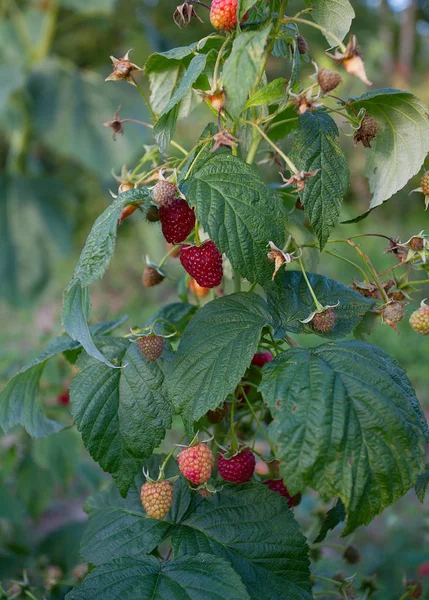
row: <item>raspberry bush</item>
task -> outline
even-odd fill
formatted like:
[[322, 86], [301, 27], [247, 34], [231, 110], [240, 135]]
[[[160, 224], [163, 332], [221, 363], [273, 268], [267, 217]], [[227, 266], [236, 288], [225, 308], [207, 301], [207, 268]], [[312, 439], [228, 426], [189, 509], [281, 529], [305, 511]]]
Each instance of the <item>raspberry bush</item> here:
[[[349, 30], [355, 13], [348, 1], [319, 0], [292, 16], [285, 1], [213, 0], [210, 13], [214, 33], [185, 47], [151, 55], [143, 66], [129, 52], [114, 61], [108, 85], [133, 85], [146, 104], [154, 122], [133, 121], [151, 128], [158, 148], [150, 148], [123, 180], [112, 202], [93, 225], [64, 296], [62, 322], [65, 333], [51, 342], [42, 354], [12, 378], [0, 396], [0, 425], [6, 431], [20, 424], [34, 438], [52, 435], [64, 427], [46, 414], [38, 393], [45, 362], [63, 353], [77, 368], [70, 392], [73, 418], [89, 453], [115, 481], [85, 504], [89, 519], [81, 550], [83, 559], [95, 566], [81, 584], [67, 594], [68, 599], [180, 598], [282, 600], [313, 598], [310, 561], [328, 531], [343, 522], [344, 537], [366, 524], [414, 486], [422, 502], [429, 477], [424, 465], [424, 445], [429, 433], [419, 402], [404, 371], [384, 350], [364, 341], [372, 326], [411, 326], [418, 335], [429, 333], [427, 307], [415, 294], [426, 280], [428, 249], [424, 231], [403, 242], [383, 232], [331, 240], [350, 177], [337, 122], [366, 156], [366, 171], [373, 198], [366, 214], [384, 203], [421, 170], [429, 147], [427, 109], [411, 92], [380, 88], [352, 98], [340, 98], [342, 82], [353, 76], [370, 86], [358, 41]], [[112, 333], [125, 319], [90, 325], [90, 284], [102, 277], [112, 257], [123, 219], [150, 220], [171, 246], [157, 265], [148, 257], [142, 281], [146, 287], [165, 284], [171, 262], [178, 256], [184, 271], [177, 287], [179, 299], [162, 307], [153, 317], [122, 335]], [[304, 538], [292, 510], [310, 488], [332, 505], [315, 540]], [[175, 142], [176, 123], [204, 101], [209, 121], [190, 150]], [[345, 260], [356, 269], [356, 280], [339, 283], [316, 271], [322, 251], [333, 260]], [[316, 65], [311, 80], [301, 76], [301, 68], [311, 56], [311, 34], [325, 36], [330, 69]], [[380, 252], [388, 251], [393, 266], [381, 274], [365, 249], [365, 235], [379, 237]], [[203, 15], [204, 3], [188, 0], [173, 13], [179, 27]], [[289, 76], [268, 81], [266, 66], [271, 55], [283, 61]], [[183, 432], [165, 455], [158, 450], [168, 430], [180, 419]], [[353, 595], [353, 580], [333, 581], [336, 591]], [[276, 164], [281, 174], [267, 183], [262, 164]], [[108, 124], [115, 134], [123, 132], [119, 110]], [[422, 171], [420, 192], [427, 199], [427, 176]], [[301, 347], [298, 333], [311, 342]], [[356, 253], [353, 262], [341, 249]]]

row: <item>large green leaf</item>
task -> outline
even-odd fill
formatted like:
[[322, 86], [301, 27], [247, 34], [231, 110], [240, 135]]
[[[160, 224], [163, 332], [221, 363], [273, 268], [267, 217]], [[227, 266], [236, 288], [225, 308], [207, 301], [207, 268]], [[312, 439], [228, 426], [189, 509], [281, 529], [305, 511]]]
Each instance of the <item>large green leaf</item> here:
[[94, 569], [87, 577], [83, 583], [65, 596], [67, 600], [130, 600], [248, 600], [249, 596], [240, 578], [226, 561], [209, 555], [201, 553], [195, 556], [161, 562], [153, 556], [137, 558], [124, 558], [110, 562]]
[[300, 171], [318, 171], [315, 175], [306, 180], [304, 189], [300, 194], [301, 200], [320, 243], [321, 249], [325, 245], [333, 228], [337, 224], [342, 202], [342, 198], [347, 188], [349, 179], [349, 172], [346, 159], [338, 141], [339, 131], [334, 121], [326, 112], [319, 111], [312, 113], [306, 113], [299, 118], [298, 127], [294, 135], [294, 144], [291, 157]]
[[160, 113], [159, 118], [154, 128], [154, 136], [159, 146], [161, 151], [165, 151], [171, 140], [174, 134], [177, 119], [179, 114], [178, 105], [188, 94], [192, 92], [192, 87], [205, 68], [207, 56], [203, 54], [198, 54], [193, 57], [180, 82], [169, 100]]
[[428, 109], [421, 101], [412, 94], [406, 91], [391, 89], [380, 89], [369, 92], [358, 98], [352, 100], [352, 105], [355, 110], [363, 108], [378, 121], [378, 135], [371, 143], [371, 148], [366, 149], [366, 162], [365, 171], [368, 178], [372, 197], [370, 208], [374, 208], [388, 199], [405, 185], [420, 169], [429, 150], [429, 130]]
[[147, 114], [139, 96], [130, 84], [115, 82], [105, 82], [101, 76], [93, 72], [77, 69], [69, 63], [51, 60], [37, 66], [32, 72], [29, 88], [33, 124], [38, 135], [54, 152], [104, 176], [113, 168], [117, 168], [133, 160], [137, 148], [152, 139], [150, 131], [138, 125], [125, 124], [126, 135], [118, 136], [113, 141], [111, 128], [101, 126], [105, 122], [111, 121], [117, 108], [121, 105], [121, 118], [137, 114], [144, 121]]
[[[49, 435], [62, 429], [63, 425], [46, 418], [38, 399], [39, 383], [46, 363], [50, 358], [67, 351], [79, 349], [80, 344], [72, 339], [66, 334], [51, 341], [44, 352], [21, 369], [7, 384], [0, 394], [0, 425], [6, 433], [16, 425], [22, 425], [30, 435], [35, 438]], [[94, 336], [107, 334], [124, 321], [122, 318], [115, 321], [101, 323], [91, 326], [91, 331]]]
[[322, 275], [308, 273], [307, 275], [314, 291], [319, 301], [324, 306], [340, 304], [335, 309], [337, 320], [332, 330], [325, 333], [313, 329], [310, 323], [302, 323], [316, 308], [304, 277], [300, 271], [285, 271], [277, 275], [275, 281], [265, 286], [269, 308], [274, 320], [275, 330], [275, 335], [280, 338], [288, 331], [295, 333], [310, 333], [331, 339], [342, 338], [351, 333], [361, 321], [366, 312], [373, 306], [373, 301], [332, 279]]
[[194, 511], [190, 510], [172, 535], [172, 543], [176, 555], [185, 557], [203, 552], [213, 554], [227, 560], [242, 579], [252, 600], [308, 600], [312, 598], [306, 542], [284, 498], [260, 484], [249, 483], [242, 485], [232, 485], [226, 486], [208, 500], [197, 502]]
[[49, 471], [56, 481], [61, 483], [65, 487], [69, 485], [75, 473], [80, 460], [80, 454], [82, 447], [80, 437], [75, 429], [67, 428], [57, 433], [36, 440], [33, 445], [32, 450], [32, 455], [35, 462], [38, 466]]
[[121, 368], [112, 369], [88, 355], [81, 355], [77, 363], [80, 370], [71, 385], [72, 412], [86, 448], [104, 470], [110, 472], [115, 479], [121, 494], [125, 495], [141, 465], [143, 457], [148, 457], [164, 438], [166, 429], [171, 426], [172, 408], [168, 401], [164, 381], [165, 362], [169, 356], [169, 348], [165, 348], [161, 358], [156, 361], [146, 361], [141, 355], [137, 344], [131, 343], [123, 339], [107, 338], [99, 344], [109, 363]]
[[257, 83], [263, 63], [264, 48], [271, 30], [271, 24], [269, 26], [259, 31], [253, 31], [240, 34], [234, 41], [231, 53], [225, 63], [223, 71], [223, 83], [226, 90], [229, 111], [234, 118], [238, 118], [248, 98], [249, 92], [254, 88]]
[[250, 97], [245, 106], [245, 109], [255, 106], [267, 105], [283, 97], [287, 86], [287, 80], [283, 78], [279, 78], [272, 81], [258, 90]]
[[269, 430], [269, 435], [278, 448], [278, 455], [281, 460], [281, 472], [292, 495], [309, 486], [320, 492], [323, 497], [339, 496], [346, 508], [347, 522], [343, 535], [348, 534], [360, 525], [368, 523], [386, 507], [392, 504], [412, 487], [423, 469], [423, 442], [427, 435], [427, 425], [414, 392], [403, 370], [390, 359], [381, 349], [369, 344], [354, 341], [325, 344], [314, 349], [294, 348], [283, 353], [263, 369], [263, 380], [260, 388], [274, 418]]
[[201, 417], [209, 410], [218, 407], [224, 400], [228, 394], [233, 392], [249, 364], [257, 348], [262, 329], [270, 320], [264, 300], [254, 293], [236, 293], [213, 301], [199, 310], [186, 327], [178, 349], [171, 364], [168, 380], [168, 384], [174, 405], [188, 426]]
[[[351, 23], [355, 15], [354, 9], [348, 0], [304, 0], [307, 7], [312, 8], [311, 15], [315, 22], [325, 28], [342, 41], [350, 29]], [[324, 34], [328, 42], [332, 46], [337, 46], [338, 42], [333, 37], [328, 34]]]
[[221, 252], [227, 255], [234, 269], [251, 281], [262, 283], [270, 279], [274, 268], [267, 258], [267, 245], [270, 240], [280, 247], [284, 246], [286, 216], [282, 203], [264, 183], [256, 170], [230, 154], [219, 154], [206, 161], [198, 171], [192, 171], [190, 178], [181, 184], [181, 188], [191, 206], [195, 206], [197, 216]]

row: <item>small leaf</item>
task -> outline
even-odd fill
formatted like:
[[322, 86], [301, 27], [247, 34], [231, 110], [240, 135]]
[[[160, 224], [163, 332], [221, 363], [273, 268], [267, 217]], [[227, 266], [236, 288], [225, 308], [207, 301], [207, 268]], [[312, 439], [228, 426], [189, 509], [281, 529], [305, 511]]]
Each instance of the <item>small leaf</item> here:
[[[311, 15], [314, 21], [329, 31], [342, 41], [349, 31], [351, 26], [351, 23], [355, 15], [354, 9], [348, 0], [305, 0], [306, 7], [312, 8]], [[337, 46], [338, 42], [333, 37], [328, 34], [324, 34], [328, 42], [332, 46]]]
[[367, 524], [386, 507], [391, 505], [414, 485], [423, 467], [423, 442], [427, 437], [427, 425], [414, 392], [403, 370], [392, 361], [381, 349], [366, 343], [352, 341], [326, 344], [313, 349], [293, 348], [279, 355], [263, 368], [263, 379], [260, 389], [274, 417], [269, 430], [270, 439], [278, 446], [278, 455], [281, 460], [281, 472], [292, 495], [310, 486], [327, 498], [336, 495], [343, 501], [347, 515], [347, 523], [343, 535], [347, 535], [362, 524]]
[[68, 428], [47, 437], [36, 440], [33, 445], [32, 452], [33, 458], [37, 465], [49, 471], [53, 477], [65, 487], [69, 485], [71, 480], [75, 473], [80, 459], [80, 452], [82, 448], [80, 438], [75, 429]]
[[[124, 495], [127, 491], [140, 467], [144, 457], [148, 457], [164, 438], [166, 429], [171, 426], [172, 410], [168, 401], [164, 381], [165, 363], [170, 354], [167, 346], [159, 360], [150, 362], [143, 359], [136, 344], [118, 338], [107, 338], [99, 343], [107, 359], [105, 365], [88, 355], [81, 355], [78, 360], [79, 372], [71, 384], [71, 391], [72, 412], [86, 448], [97, 462], [114, 477], [120, 491]], [[106, 366], [112, 364], [123, 368], [111, 369]]]
[[298, 128], [295, 132], [292, 159], [295, 163], [299, 171], [310, 171], [318, 170], [315, 176], [306, 179], [304, 190], [300, 194], [301, 200], [320, 243], [322, 249], [329, 238], [330, 233], [338, 221], [343, 196], [347, 188], [349, 180], [349, 172], [346, 159], [338, 142], [338, 129], [333, 119], [326, 112], [318, 111], [313, 113], [306, 113], [299, 118]]
[[[72, 339], [66, 334], [51, 341], [44, 352], [35, 359], [26, 365], [11, 379], [0, 393], [0, 425], [6, 433], [16, 425], [21, 425], [33, 437], [37, 438], [52, 434], [62, 429], [63, 425], [46, 418], [38, 400], [39, 382], [46, 363], [49, 359], [67, 351], [75, 351], [80, 348], [80, 344]], [[125, 321], [121, 318], [114, 321], [98, 323], [90, 327], [91, 335], [103, 335], [108, 333]]]
[[337, 525], [344, 521], [346, 517], [344, 506], [341, 500], [338, 498], [336, 505], [328, 511], [323, 522], [320, 530], [318, 535], [315, 539], [313, 543], [320, 543], [324, 541], [329, 531], [334, 529]]
[[169, 328], [167, 323], [171, 324], [181, 333], [197, 309], [196, 305], [180, 302], [175, 302], [163, 306], [146, 321], [145, 326], [150, 325], [158, 321], [155, 325], [154, 332], [159, 335], [171, 333], [171, 328]]
[[[212, 144], [207, 144], [204, 146], [199, 146], [193, 150], [185, 161], [178, 174], [178, 183], [180, 183], [188, 177], [190, 168], [194, 172], [198, 171], [206, 161], [213, 157], [211, 152], [210, 152]], [[209, 123], [204, 129], [199, 139], [200, 141], [208, 138], [217, 133], [218, 129], [214, 123]]]
[[373, 306], [374, 302], [367, 298], [334, 280], [322, 275], [307, 273], [311, 285], [320, 303], [324, 306], [331, 306], [339, 304], [334, 310], [338, 320], [331, 331], [323, 333], [312, 328], [311, 323], [302, 323], [316, 308], [303, 275], [300, 271], [285, 271], [277, 275], [275, 281], [265, 286], [268, 304], [274, 320], [276, 337], [281, 338], [288, 331], [295, 333], [310, 333], [331, 339], [343, 338], [354, 330], [359, 324], [366, 313]]
[[175, 528], [171, 537], [175, 556], [187, 558], [200, 552], [204, 552], [226, 559], [243, 581], [252, 599], [263, 600], [308, 600], [312, 599], [309, 568], [308, 551], [304, 536], [300, 532], [292, 512], [288, 508], [286, 500], [263, 485], [254, 483], [238, 485], [227, 485], [209, 499], [196, 502], [194, 510], [189, 509], [181, 524]]
[[418, 498], [421, 503], [423, 503], [425, 498], [426, 493], [429, 482], [429, 465], [426, 465], [426, 471], [419, 476], [415, 485], [415, 491]]
[[243, 17], [249, 9], [253, 7], [254, 4], [256, 4], [257, 0], [239, 0], [238, 7], [238, 17], [239, 23]]
[[221, 252], [225, 253], [236, 270], [250, 281], [257, 281], [261, 283], [270, 279], [273, 269], [267, 258], [267, 245], [270, 240], [280, 247], [284, 246], [286, 216], [282, 203], [264, 183], [256, 170], [230, 154], [219, 154], [206, 161], [198, 171], [192, 171], [190, 178], [181, 184], [181, 189], [191, 206], [195, 206], [197, 216]]
[[66, 600], [121, 600], [128, 598], [147, 600], [164, 600], [168, 599], [187, 600], [195, 599], [216, 600], [223, 599], [246, 600], [250, 599], [239, 577], [225, 560], [207, 554], [199, 553], [195, 556], [161, 562], [153, 556], [134, 558], [124, 558], [110, 562], [94, 569], [86, 578], [84, 582], [66, 595]]
[[268, 84], [257, 91], [250, 97], [245, 106], [244, 109], [247, 109], [253, 106], [267, 105], [283, 97], [287, 86], [287, 80], [283, 78], [279, 78], [272, 81]]
[[171, 364], [168, 380], [168, 386], [176, 409], [188, 425], [202, 417], [208, 410], [217, 408], [236, 387], [256, 351], [262, 329], [269, 321], [264, 300], [254, 293], [236, 293], [210, 302], [195, 314], [185, 330], [178, 349]]
[[243, 33], [236, 37], [234, 41], [231, 53], [225, 63], [223, 71], [223, 83], [226, 90], [229, 110], [233, 118], [238, 119], [247, 100], [249, 92], [254, 88], [257, 83], [262, 65], [264, 48], [271, 30], [271, 25], [262, 30]]
[[177, 105], [167, 113], [161, 115], [158, 119], [153, 129], [153, 134], [161, 152], [164, 152], [169, 145], [175, 133], [179, 110], [179, 106]]
[[405, 185], [421, 168], [429, 150], [429, 128], [428, 109], [419, 99], [409, 92], [392, 89], [380, 89], [369, 92], [358, 98], [352, 100], [352, 107], [358, 111], [363, 108], [373, 117], [377, 120], [378, 128], [377, 137], [371, 143], [371, 148], [366, 150], [366, 161], [365, 170], [373, 196], [370, 205], [370, 209], [378, 206], [388, 199]]

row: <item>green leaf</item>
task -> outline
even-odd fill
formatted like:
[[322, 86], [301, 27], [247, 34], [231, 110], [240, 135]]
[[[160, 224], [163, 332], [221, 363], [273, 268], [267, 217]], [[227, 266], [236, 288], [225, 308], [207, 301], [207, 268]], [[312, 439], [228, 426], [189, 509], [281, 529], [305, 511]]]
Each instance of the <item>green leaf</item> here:
[[169, 100], [160, 113], [159, 118], [154, 128], [154, 136], [160, 148], [161, 152], [165, 151], [171, 140], [174, 134], [177, 120], [179, 113], [179, 104], [188, 94], [192, 92], [192, 86], [201, 74], [206, 66], [206, 55], [202, 54], [197, 54], [191, 61], [179, 84], [172, 95]]
[[320, 303], [324, 306], [332, 306], [340, 303], [335, 309], [337, 320], [335, 325], [331, 331], [326, 333], [320, 332], [312, 328], [311, 323], [302, 323], [316, 308], [303, 275], [300, 271], [285, 271], [277, 275], [275, 281], [265, 286], [269, 308], [274, 320], [275, 330], [275, 336], [281, 339], [287, 331], [295, 333], [309, 333], [332, 339], [343, 338], [354, 330], [361, 321], [366, 312], [373, 306], [374, 302], [351, 289], [328, 277], [316, 274], [307, 273], [311, 285]]
[[165, 364], [170, 354], [168, 347], [165, 348], [161, 358], [156, 361], [146, 361], [141, 355], [137, 344], [131, 343], [123, 339], [107, 338], [100, 343], [100, 347], [107, 358], [106, 363], [122, 368], [111, 369], [89, 355], [81, 355], [77, 363], [80, 370], [70, 386], [72, 412], [86, 448], [103, 469], [111, 474], [115, 479], [121, 494], [125, 495], [141, 465], [143, 457], [148, 457], [164, 438], [166, 429], [171, 426], [172, 409], [167, 397], [164, 381]]
[[49, 470], [40, 468], [30, 457], [26, 457], [21, 464], [16, 474], [16, 493], [19, 503], [23, 503], [26, 507], [29, 514], [35, 519], [39, 518], [42, 513], [48, 506], [53, 496], [55, 484], [54, 480]]
[[[0, 394], [0, 425], [5, 432], [10, 431], [15, 425], [22, 425], [30, 435], [36, 438], [49, 435], [62, 429], [63, 425], [46, 418], [38, 399], [39, 382], [46, 363], [51, 358], [67, 351], [79, 349], [80, 344], [72, 340], [67, 334], [54, 339], [48, 345], [45, 351], [35, 359], [23, 367], [7, 384]], [[124, 317], [114, 321], [101, 323], [91, 326], [90, 330], [94, 336], [106, 334], [124, 322]]]
[[300, 193], [300, 197], [310, 221], [319, 240], [322, 249], [329, 238], [330, 233], [338, 221], [343, 196], [347, 188], [349, 180], [349, 172], [346, 159], [338, 141], [339, 131], [334, 121], [326, 112], [318, 111], [313, 113], [307, 112], [299, 118], [298, 128], [295, 132], [292, 159], [295, 163], [299, 171], [319, 171], [313, 176], [306, 180], [304, 190]]
[[366, 160], [365, 171], [368, 178], [372, 196], [370, 208], [378, 206], [388, 199], [405, 185], [420, 169], [429, 150], [429, 130], [428, 109], [419, 99], [409, 92], [392, 89], [380, 89], [369, 92], [358, 98], [353, 100], [352, 105], [355, 110], [363, 108], [378, 121], [378, 131], [376, 139], [371, 142], [371, 148], [366, 150]]
[[[305, 0], [306, 7], [312, 8], [311, 15], [315, 22], [325, 28], [342, 41], [349, 31], [351, 26], [351, 22], [355, 16], [355, 12], [349, 0]], [[328, 42], [332, 46], [337, 46], [338, 42], [333, 37], [328, 34], [324, 34]]]
[[[190, 167], [195, 172], [201, 168], [205, 162], [213, 156], [211, 152], [212, 142], [207, 144], [204, 146], [199, 146], [193, 150], [185, 161], [178, 174], [178, 182], [179, 184], [187, 178]], [[213, 123], [209, 123], [204, 129], [199, 139], [200, 141], [209, 138], [218, 132], [218, 127]]]
[[171, 330], [165, 322], [166, 321], [175, 327], [181, 333], [197, 309], [196, 305], [182, 302], [176, 302], [165, 305], [159, 309], [146, 321], [145, 326], [150, 325], [158, 321], [155, 325], [154, 332], [159, 335], [171, 333]]
[[[148, 518], [141, 504], [140, 495], [141, 486], [145, 480], [140, 473], [131, 485], [126, 498], [122, 498], [114, 485], [90, 497], [85, 504], [85, 508], [89, 515], [88, 524], [82, 540], [81, 553], [84, 559], [94, 564], [102, 564], [113, 559], [135, 556], [149, 553], [164, 540], [170, 536], [175, 523], [179, 522], [188, 508], [191, 500], [191, 493], [187, 483], [184, 478], [180, 478], [174, 482], [174, 503], [172, 508], [163, 520]], [[145, 461], [145, 467], [152, 477], [156, 477], [165, 455], [153, 455], [149, 460]], [[178, 474], [177, 462], [170, 461], [165, 472], [166, 477], [171, 477]]]
[[115, 199], [96, 220], [89, 234], [74, 272], [71, 285], [77, 281], [80, 281], [83, 287], [87, 286], [95, 280], [102, 277], [113, 255], [115, 246], [118, 224], [121, 212], [124, 207], [130, 204], [136, 204], [147, 210], [150, 206], [152, 198], [152, 194], [149, 188], [142, 187], [124, 192]]
[[196, 206], [196, 215], [219, 249], [227, 255], [234, 269], [249, 280], [261, 283], [270, 279], [273, 269], [267, 258], [267, 245], [270, 240], [280, 247], [284, 246], [286, 216], [282, 203], [264, 183], [256, 170], [230, 154], [219, 154], [206, 161], [198, 171], [192, 171], [191, 177], [181, 184], [181, 188], [191, 206]]
[[87, 2], [86, 0], [61, 0], [60, 3], [63, 6], [68, 9], [76, 11], [80, 13], [89, 14], [98, 14], [103, 15], [111, 13], [114, 8], [115, 4], [115, 0], [91, 0], [91, 2]]
[[49, 470], [54, 479], [59, 482], [65, 487], [69, 486], [71, 480], [75, 473], [80, 460], [81, 443], [80, 437], [75, 430], [68, 428], [47, 437], [41, 438], [35, 441], [32, 448], [32, 455], [35, 462], [39, 467]]
[[127, 83], [105, 82], [102, 76], [88, 70], [75, 68], [71, 63], [52, 59], [38, 65], [32, 70], [29, 89], [32, 123], [38, 136], [57, 156], [70, 159], [104, 177], [111, 168], [118, 168], [134, 159], [136, 148], [151, 141], [152, 136], [149, 130], [140, 126], [125, 126], [126, 135], [116, 137], [115, 142], [112, 138], [112, 129], [101, 126], [105, 122], [111, 121], [117, 108], [121, 105], [121, 117], [138, 114], [140, 119], [146, 120], [147, 110], [142, 106], [140, 96], [135, 93], [135, 88]]
[[96, 568], [88, 575], [83, 583], [66, 595], [66, 600], [123, 600], [132, 598], [137, 600], [198, 600], [248, 600], [249, 596], [239, 577], [225, 560], [200, 553], [195, 556], [161, 562], [153, 556], [138, 558], [123, 558]]
[[16, 91], [22, 88], [25, 82], [25, 71], [18, 65], [12, 65], [2, 64], [0, 67], [0, 80], [2, 81], [2, 85], [0, 89], [0, 110], [1, 112], [8, 101], [10, 96]]
[[257, 0], [239, 0], [238, 5], [238, 21], [240, 22], [242, 18], [250, 8], [251, 8], [256, 4]]
[[254, 88], [258, 81], [263, 62], [264, 48], [271, 30], [271, 25], [259, 31], [253, 31], [240, 34], [234, 41], [231, 53], [225, 63], [223, 70], [223, 83], [226, 90], [229, 111], [233, 118], [237, 119], [240, 115], [248, 97], [249, 92]]
[[270, 129], [268, 133], [269, 138], [274, 141], [278, 141], [284, 138], [297, 128], [299, 120], [296, 110], [293, 106], [289, 106], [280, 112], [270, 123]]
[[227, 485], [209, 499], [197, 502], [194, 511], [189, 510], [183, 521], [173, 530], [172, 541], [175, 556], [188, 557], [202, 552], [209, 553], [227, 560], [244, 583], [252, 600], [308, 600], [312, 598], [306, 542], [284, 498], [260, 484], [249, 483], [241, 485]]
[[326, 515], [318, 535], [315, 539], [313, 543], [320, 543], [324, 541], [329, 531], [332, 530], [339, 524], [345, 520], [346, 516], [345, 510], [342, 501], [338, 499], [334, 507], [329, 510]]
[[287, 87], [287, 80], [283, 78], [279, 78], [272, 81], [268, 84], [257, 91], [250, 97], [245, 106], [244, 109], [247, 109], [253, 106], [267, 105], [283, 97], [284, 94]]
[[420, 475], [419, 476], [415, 485], [415, 491], [418, 498], [421, 503], [423, 503], [425, 498], [426, 493], [429, 482], [429, 466], [427, 463], [425, 472]]
[[188, 425], [202, 417], [208, 410], [217, 408], [235, 388], [249, 365], [257, 347], [262, 329], [269, 321], [266, 304], [262, 298], [252, 293], [237, 293], [211, 301], [197, 312], [185, 329], [182, 339], [170, 367], [168, 382], [170, 393], [176, 409]]
[[324, 497], [338, 496], [343, 502], [347, 515], [347, 523], [343, 535], [347, 535], [360, 525], [367, 524], [386, 507], [392, 504], [413, 486], [423, 467], [423, 442], [427, 435], [427, 426], [417, 399], [404, 371], [389, 358], [381, 349], [366, 343], [352, 342], [329, 343], [313, 349], [293, 348], [281, 354], [263, 369], [263, 379], [260, 389], [274, 417], [269, 430], [270, 439], [278, 446], [278, 456], [281, 460], [281, 472], [292, 495], [309, 485]]

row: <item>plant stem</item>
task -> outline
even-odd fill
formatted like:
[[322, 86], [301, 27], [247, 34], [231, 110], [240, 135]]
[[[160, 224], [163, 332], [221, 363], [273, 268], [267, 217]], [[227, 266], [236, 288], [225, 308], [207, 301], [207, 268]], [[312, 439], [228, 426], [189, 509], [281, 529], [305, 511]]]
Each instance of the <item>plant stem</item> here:
[[314, 302], [317, 310], [319, 311], [323, 311], [323, 307], [318, 300], [316, 295], [311, 285], [306, 272], [301, 258], [298, 258], [298, 262], [299, 262], [302, 273], [307, 285]]
[[332, 251], [326, 250], [326, 254], [330, 255], [347, 263], [353, 266], [360, 272], [364, 279], [367, 283], [371, 283], [367, 275], [364, 270], [355, 263], [352, 261]]
[[[243, 120], [244, 123], [250, 125], [255, 128], [258, 132], [265, 140], [279, 155], [285, 162], [289, 168], [293, 173], [298, 173], [298, 170], [294, 164], [267, 135], [255, 122]], [[245, 162], [248, 162], [247, 158]], [[252, 148], [252, 145], [249, 152]], [[259, 142], [258, 145], [259, 147]]]
[[257, 282], [256, 282], [252, 283], [252, 284], [249, 289], [248, 292], [252, 292], [255, 288], [257, 286]]
[[218, 88], [218, 75], [220, 64], [222, 57], [224, 51], [226, 47], [230, 40], [230, 36], [227, 36], [220, 49], [217, 56], [213, 74], [213, 87], [212, 85], [213, 92], [216, 92]]
[[424, 279], [426, 280], [422, 280], [411, 282], [406, 282], [406, 283], [399, 286], [399, 290], [400, 289], [407, 287], [407, 285], [416, 286], [427, 284], [429, 283], [429, 279]]
[[174, 245], [165, 255], [161, 260], [159, 264], [158, 263], [158, 268], [160, 268], [161, 269], [164, 264], [165, 264], [167, 260], [174, 252], [179, 246], [178, 245]]
[[346, 51], [346, 47], [341, 40], [324, 27], [314, 22], [299, 18], [295, 17], [288, 17], [283, 19], [282, 23], [295, 22], [304, 24], [310, 26], [319, 30], [325, 35], [332, 38], [337, 44], [343, 53]]
[[336, 586], [336, 587], [340, 587], [342, 586], [342, 582], [339, 582], [335, 580], [322, 576], [313, 574], [312, 576], [316, 579], [330, 583]]
[[156, 121], [156, 116], [145, 93], [141, 86], [138, 83], [135, 78], [131, 75], [131, 78], [137, 88], [145, 103], [151, 115], [153, 121]]
[[283, 338], [290, 347], [302, 347], [296, 341], [292, 339], [289, 335], [285, 334], [283, 337]]
[[406, 599], [411, 597], [410, 595], [411, 591], [409, 590], [407, 591], [401, 596], [399, 600], [406, 600]]
[[197, 221], [196, 220], [194, 230], [195, 242], [199, 247], [201, 244], [199, 233], [199, 222]]
[[389, 299], [384, 288], [381, 283], [378, 275], [368, 256], [350, 239], [346, 240], [346, 241], [350, 246], [354, 248], [359, 255], [366, 266], [369, 272], [372, 276], [380, 293], [382, 298], [385, 303], [389, 302]]
[[[162, 476], [163, 478], [164, 474], [164, 471], [169, 460], [170, 460], [177, 448], [177, 446], [173, 446], [172, 450], [169, 453], [166, 457], [161, 467], [160, 473]], [[187, 434], [185, 433], [181, 438], [178, 443], [180, 444], [185, 438]]]
[[267, 442], [269, 446], [274, 457], [276, 457], [276, 452], [273, 445], [272, 445], [271, 441], [266, 433], [264, 428], [261, 423], [254, 410], [252, 405], [249, 400], [243, 388], [241, 388], [241, 392], [244, 397], [246, 402], [253, 417], [264, 438]]
[[56, 31], [57, 21], [59, 9], [58, 2], [57, 0], [53, 0], [50, 4], [47, 14], [44, 31], [41, 41], [33, 56], [33, 62], [38, 62], [44, 60], [49, 54]]
[[231, 452], [233, 454], [237, 451], [238, 447], [238, 444], [235, 432], [234, 421], [235, 403], [236, 399], [234, 393], [233, 395], [230, 410], [230, 417], [231, 421], [230, 422]]

